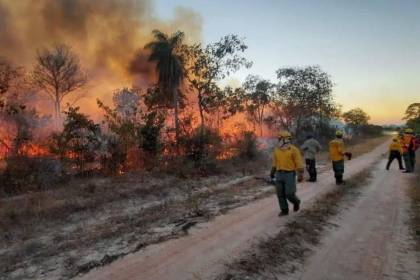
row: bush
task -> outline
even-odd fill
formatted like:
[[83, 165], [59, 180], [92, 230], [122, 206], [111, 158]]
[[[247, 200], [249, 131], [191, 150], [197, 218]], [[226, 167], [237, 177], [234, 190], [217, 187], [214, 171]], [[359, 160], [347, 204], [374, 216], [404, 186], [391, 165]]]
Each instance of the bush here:
[[161, 131], [164, 125], [164, 116], [159, 115], [155, 112], [151, 112], [145, 116], [145, 124], [141, 126], [138, 132], [138, 138], [140, 143], [140, 147], [144, 152], [145, 156], [144, 161], [145, 168], [148, 170], [152, 169], [156, 164], [157, 157], [162, 150], [161, 135]]
[[14, 194], [50, 188], [61, 182], [62, 178], [62, 166], [59, 160], [48, 157], [38, 157], [14, 156], [6, 159], [7, 166], [0, 176], [0, 193], [7, 194]]
[[207, 174], [210, 172], [212, 173], [217, 171], [216, 160], [217, 157], [221, 151], [222, 147], [222, 139], [216, 130], [214, 130], [208, 127], [197, 127], [189, 134], [184, 134], [180, 137], [179, 142], [180, 147], [184, 151], [185, 159], [186, 160], [193, 163], [193, 168], [199, 169], [201, 173]]
[[66, 116], [62, 133], [56, 133], [52, 135], [52, 140], [50, 144], [50, 148], [51, 152], [59, 155], [61, 159], [70, 161], [76, 164], [80, 172], [83, 172], [85, 168], [85, 164], [89, 162], [93, 162], [97, 156], [97, 151], [100, 150], [103, 141], [100, 126], [96, 124], [85, 115], [80, 113], [78, 107], [69, 107], [68, 111], [64, 112]]
[[254, 159], [256, 158], [258, 154], [257, 143], [257, 138], [253, 131], [242, 131], [236, 144], [238, 153], [238, 157], [244, 159]]

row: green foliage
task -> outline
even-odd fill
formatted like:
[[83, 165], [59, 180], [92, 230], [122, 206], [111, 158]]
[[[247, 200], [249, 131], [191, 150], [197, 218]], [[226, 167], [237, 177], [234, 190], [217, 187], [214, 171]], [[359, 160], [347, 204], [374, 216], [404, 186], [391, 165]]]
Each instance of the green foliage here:
[[140, 127], [139, 132], [140, 146], [142, 149], [150, 154], [154, 154], [155, 155], [159, 153], [162, 147], [161, 138], [160, 140], [161, 131], [163, 127], [164, 123], [164, 118], [156, 112], [149, 112], [145, 117], [145, 124]]
[[248, 115], [251, 121], [258, 124], [260, 128], [260, 137], [263, 133], [262, 129], [264, 121], [264, 113], [268, 106], [271, 102], [273, 98], [274, 90], [274, 84], [257, 76], [249, 75], [246, 80], [243, 86], [245, 90], [245, 94], [244, 99], [246, 104], [245, 108]]
[[328, 74], [324, 72], [317, 66], [311, 66], [303, 68], [283, 68], [276, 71], [278, 80], [277, 91], [274, 97], [272, 111], [276, 119], [280, 122], [280, 126], [288, 130], [295, 129], [295, 135], [302, 134], [302, 127], [304, 124], [320, 128], [324, 122], [338, 116], [339, 108], [333, 99], [332, 90], [333, 85]]
[[83, 172], [87, 162], [93, 162], [96, 156], [96, 152], [100, 149], [102, 142], [102, 136], [100, 126], [89, 119], [86, 115], [79, 113], [79, 107], [73, 107], [69, 106], [68, 110], [64, 112], [65, 116], [64, 126], [62, 132], [53, 134], [52, 136], [50, 148], [51, 152], [59, 155], [62, 159], [69, 160], [75, 163], [80, 171]]
[[172, 96], [174, 110], [175, 128], [177, 142], [179, 137], [179, 99], [179, 86], [184, 75], [184, 63], [182, 55], [180, 54], [180, 50], [184, 37], [184, 33], [179, 31], [170, 36], [167, 35], [158, 30], [153, 30], [154, 40], [144, 47], [152, 52], [149, 57], [149, 61], [156, 62], [156, 68], [158, 75], [158, 87], [166, 96], [168, 101]]
[[183, 54], [185, 58], [186, 66], [186, 75], [192, 89], [197, 95], [198, 104], [200, 115], [201, 125], [204, 125], [204, 112], [209, 113], [213, 110], [219, 108], [221, 100], [225, 95], [221, 94], [223, 92], [216, 83], [243, 67], [249, 68], [252, 64], [241, 55], [247, 48], [243, 41], [236, 35], [227, 35], [215, 43], [204, 46], [197, 44], [190, 46], [183, 46]]
[[342, 117], [347, 125], [352, 128], [355, 132], [356, 133], [360, 133], [363, 126], [367, 126], [370, 118], [368, 114], [361, 109], [360, 108], [356, 108], [348, 111], [342, 114]]
[[412, 103], [407, 107], [404, 118], [402, 119], [406, 120], [406, 126], [412, 128], [415, 132], [416, 133], [420, 133], [420, 103]]

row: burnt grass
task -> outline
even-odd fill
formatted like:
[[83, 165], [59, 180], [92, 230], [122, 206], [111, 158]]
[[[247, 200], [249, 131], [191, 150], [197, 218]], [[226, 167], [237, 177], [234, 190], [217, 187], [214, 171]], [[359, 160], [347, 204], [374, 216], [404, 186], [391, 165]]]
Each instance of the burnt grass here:
[[299, 269], [306, 259], [320, 243], [321, 239], [326, 231], [337, 226], [329, 221], [343, 210], [351, 206], [353, 201], [361, 194], [360, 188], [367, 184], [372, 174], [368, 171], [362, 171], [347, 181], [345, 186], [341, 186], [318, 199], [314, 203], [309, 209], [304, 209], [289, 222], [285, 226], [278, 234], [260, 240], [249, 249], [242, 254], [242, 256], [230, 263], [226, 264], [225, 272], [215, 278], [219, 280], [268, 279], [280, 279], [276, 276], [282, 276], [293, 273]]
[[[69, 232], [64, 232], [51, 224], [48, 231], [52, 237], [48, 242], [44, 242], [45, 235], [31, 238], [14, 250], [2, 256], [0, 260], [0, 280], [4, 276], [8, 279], [36, 278], [61, 279], [68, 279], [80, 274], [85, 273], [96, 267], [106, 265], [123, 256], [140, 250], [149, 245], [186, 235], [190, 227], [198, 223], [208, 221], [216, 216], [255, 200], [272, 194], [272, 191], [262, 191], [263, 185], [259, 180], [251, 179], [225, 189], [196, 193], [192, 192], [186, 194], [185, 200], [169, 200], [157, 206], [145, 209], [140, 209], [130, 214], [123, 214], [110, 217], [103, 221], [99, 221], [92, 225], [78, 227]], [[31, 267], [36, 267], [35, 275], [29, 272]], [[57, 263], [52, 268], [51, 260]], [[262, 188], [254, 188], [258, 183]], [[109, 246], [115, 249], [109, 250]], [[23, 271], [21, 274], [16, 271]]]

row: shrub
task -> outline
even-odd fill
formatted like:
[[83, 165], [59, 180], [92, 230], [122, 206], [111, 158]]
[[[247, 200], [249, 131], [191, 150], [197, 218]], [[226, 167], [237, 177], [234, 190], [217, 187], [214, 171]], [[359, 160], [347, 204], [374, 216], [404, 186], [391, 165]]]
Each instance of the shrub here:
[[14, 156], [6, 159], [7, 166], [0, 176], [0, 193], [7, 194], [15, 194], [35, 190], [50, 188], [61, 182], [62, 178], [62, 166], [59, 160], [48, 157], [38, 157]]
[[89, 119], [86, 115], [79, 113], [79, 107], [69, 107], [68, 111], [64, 112], [66, 116], [62, 133], [53, 133], [50, 148], [51, 152], [59, 155], [61, 159], [69, 161], [76, 164], [80, 172], [83, 172], [85, 168], [85, 164], [89, 162], [93, 162], [97, 156], [96, 152], [100, 149], [103, 141], [100, 126]]
[[249, 159], [254, 159], [256, 158], [258, 154], [257, 143], [257, 138], [253, 131], [242, 131], [238, 139], [236, 144], [238, 153], [237, 154], [238, 158]]

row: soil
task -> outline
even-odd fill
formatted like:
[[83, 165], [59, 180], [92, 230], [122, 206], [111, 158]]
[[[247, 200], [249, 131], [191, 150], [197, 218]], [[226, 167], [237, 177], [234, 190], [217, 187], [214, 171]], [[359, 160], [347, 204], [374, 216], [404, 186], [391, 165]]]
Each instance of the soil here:
[[[79, 279], [184, 279], [212, 279], [224, 270], [226, 262], [236, 258], [259, 238], [276, 234], [289, 221], [293, 218], [293, 214], [286, 218], [279, 219], [277, 215], [279, 211], [275, 196], [269, 196], [233, 210], [227, 215], [218, 216], [214, 221], [199, 224], [190, 230], [190, 234], [184, 237], [149, 246], [137, 252], [128, 255], [108, 265], [90, 272], [80, 277]], [[298, 194], [302, 200], [303, 209], [311, 207], [316, 199], [336, 188], [331, 172], [320, 174], [318, 184], [305, 183], [298, 185]], [[363, 170], [367, 169], [382, 156], [386, 153], [387, 143], [381, 145], [369, 153], [361, 156], [347, 163], [345, 176], [349, 177]]]

